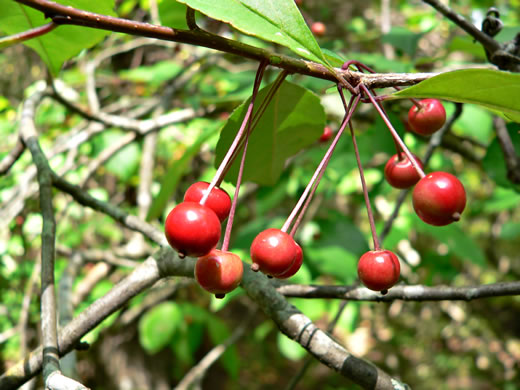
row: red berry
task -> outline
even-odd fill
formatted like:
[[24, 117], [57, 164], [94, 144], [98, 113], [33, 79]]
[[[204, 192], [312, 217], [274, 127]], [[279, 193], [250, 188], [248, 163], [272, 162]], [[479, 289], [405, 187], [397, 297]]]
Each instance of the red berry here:
[[296, 274], [301, 267], [303, 263], [303, 252], [300, 246], [295, 242], [296, 250], [296, 257], [293, 264], [291, 266], [288, 270], [276, 276], [276, 278], [282, 279], [286, 279]]
[[220, 238], [221, 232], [220, 222], [214, 211], [207, 207], [195, 202], [182, 202], [169, 212], [165, 222], [165, 234], [168, 241], [171, 246], [178, 251], [181, 256], [189, 256], [196, 257], [208, 254], [217, 244]]
[[285, 273], [293, 264], [296, 258], [297, 252], [295, 243], [292, 237], [288, 234], [278, 229], [270, 228], [258, 234], [254, 240], [251, 246], [250, 252], [253, 263], [252, 268], [255, 272], [259, 270], [268, 275], [276, 276]]
[[313, 34], [319, 37], [324, 36], [326, 33], [326, 27], [324, 23], [320, 22], [313, 22], [311, 26], [311, 30]]
[[241, 283], [243, 272], [243, 265], [239, 256], [231, 252], [223, 251], [214, 248], [211, 252], [204, 256], [198, 258], [195, 267], [195, 277], [200, 286], [211, 293], [221, 296], [234, 290]]
[[325, 126], [322, 134], [319, 139], [320, 143], [324, 143], [328, 141], [332, 138], [333, 134], [333, 133], [332, 129], [328, 126]]
[[[231, 200], [227, 192], [218, 187], [214, 187], [204, 205], [213, 210], [217, 215], [221, 222], [225, 220], [228, 216], [231, 208]], [[200, 202], [210, 184], [206, 182], [200, 181], [191, 185], [186, 192], [184, 196], [184, 202]]]
[[301, 6], [303, 4], [303, 0], [295, 0], [295, 2], [297, 6]]
[[[393, 155], [387, 162], [384, 170], [384, 174], [386, 179], [390, 185], [396, 188], [403, 189], [410, 188], [420, 180], [420, 176], [408, 158], [404, 153], [401, 153], [402, 160], [399, 160], [398, 154]], [[422, 170], [423, 164], [417, 156], [413, 155], [413, 156]]]
[[434, 172], [427, 175], [418, 182], [413, 191], [413, 206], [418, 216], [425, 222], [431, 225], [439, 226], [443, 226], [459, 220], [466, 203], [466, 196], [464, 188], [461, 182], [454, 176], [445, 172]]
[[388, 289], [397, 283], [400, 275], [400, 264], [398, 258], [393, 252], [386, 250], [381, 250], [377, 251], [369, 251], [362, 255], [358, 263], [358, 275], [363, 284], [368, 288], [375, 291], [383, 291]]
[[431, 135], [442, 127], [446, 120], [446, 112], [441, 102], [436, 99], [424, 99], [419, 102], [421, 106], [420, 109], [415, 105], [410, 108], [408, 115], [408, 121], [411, 128], [415, 133], [422, 135]]

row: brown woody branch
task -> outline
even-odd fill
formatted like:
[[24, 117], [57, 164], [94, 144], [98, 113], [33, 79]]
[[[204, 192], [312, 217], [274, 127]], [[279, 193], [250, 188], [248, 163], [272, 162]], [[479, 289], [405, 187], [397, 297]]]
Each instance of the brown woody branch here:
[[354, 86], [363, 83], [369, 88], [380, 88], [396, 86], [408, 86], [416, 84], [435, 75], [431, 73], [397, 74], [368, 74], [347, 70], [336, 69], [333, 73], [323, 65], [310, 61], [301, 60], [225, 38], [202, 30], [182, 30], [93, 13], [58, 4], [48, 0], [15, 0], [18, 2], [40, 11], [52, 19], [57, 25], [77, 25], [140, 36], [201, 46], [259, 61], [264, 61], [273, 66], [286, 70], [291, 73], [296, 73], [337, 82], [338, 75]]

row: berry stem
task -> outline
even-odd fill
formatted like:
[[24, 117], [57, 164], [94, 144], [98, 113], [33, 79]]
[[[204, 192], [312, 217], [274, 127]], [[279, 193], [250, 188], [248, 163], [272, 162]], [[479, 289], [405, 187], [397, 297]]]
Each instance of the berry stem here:
[[[370, 202], [368, 191], [361, 162], [360, 155], [355, 135], [351, 121], [348, 122], [354, 149], [362, 186], [364, 198], [367, 210], [368, 217], [375, 251], [379, 251], [381, 248], [379, 239], [377, 235], [372, 208]], [[339, 89], [339, 92], [346, 111], [348, 107], [345, 98], [341, 89]]]
[[373, 96], [365, 85], [361, 84], [360, 87], [366, 94], [380, 115], [390, 131], [394, 139], [399, 145], [402, 150], [408, 158], [415, 169], [418, 173], [421, 178], [425, 177], [425, 174], [407, 147], [402, 140], [397, 132], [384, 112]]
[[225, 231], [222, 247], [222, 251], [227, 251], [229, 246], [230, 237], [236, 209], [238, 201], [239, 192], [241, 184], [247, 151], [249, 138], [250, 134], [252, 130], [251, 121], [248, 121], [247, 129], [245, 137], [243, 150], [239, 168], [235, 190], [233, 199]]
[[[257, 111], [252, 114], [252, 120], [251, 133], [253, 132], [257, 125], [261, 117], [265, 111], [272, 100], [272, 99], [285, 79], [289, 73], [287, 71], [283, 71], [277, 77], [265, 98], [261, 103]], [[241, 138], [238, 145], [235, 150], [232, 156], [224, 170], [216, 185], [220, 185], [229, 170], [233, 164], [243, 143], [243, 139]]]
[[330, 160], [330, 155], [321, 170], [313, 186], [311, 191], [306, 200], [300, 212], [289, 233], [291, 237], [294, 237], [301, 222], [308, 208], [311, 201], [324, 174], [326, 166], [327, 166]]
[[[403, 161], [404, 160], [402, 151], [396, 138], [393, 134], [394, 133], [391, 133], [395, 146], [399, 161]], [[381, 103], [380, 107], [386, 117], [388, 117], [388, 116], [385, 109]], [[377, 96], [376, 92], [372, 90], [371, 91], [375, 98], [376, 95]], [[399, 90], [399, 88], [397, 87], [395, 88]]]
[[298, 202], [294, 208], [281, 229], [283, 232], [287, 232], [288, 228], [292, 223], [306, 199], [314, 183], [322, 170], [324, 171], [337, 144], [341, 135], [342, 135], [345, 128], [357, 106], [361, 97], [358, 93], [354, 99], [354, 102], [349, 110], [347, 110], [344, 119], [340, 128], [335, 137], [321, 161], [308, 184], [305, 189]]
[[240, 128], [219, 167], [215, 175], [199, 203], [204, 205], [214, 187], [222, 181], [226, 168], [239, 145], [240, 141], [244, 134], [244, 132], [251, 116], [255, 99], [260, 86], [263, 74], [267, 65], [266, 61], [262, 61], [258, 68], [255, 78], [251, 100], [247, 110]]

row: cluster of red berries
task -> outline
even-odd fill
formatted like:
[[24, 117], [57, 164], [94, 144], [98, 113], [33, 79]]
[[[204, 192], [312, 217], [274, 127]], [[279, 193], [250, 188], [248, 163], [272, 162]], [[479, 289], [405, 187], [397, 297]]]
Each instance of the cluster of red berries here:
[[[426, 223], [437, 226], [443, 226], [459, 220], [466, 203], [466, 194], [462, 184], [454, 175], [444, 172], [434, 172], [422, 177], [412, 163], [403, 153], [392, 156], [388, 161], [384, 170], [385, 177], [389, 184], [396, 188], [405, 189], [415, 186], [413, 193], [413, 206], [418, 216]], [[446, 118], [446, 112], [441, 102], [436, 99], [423, 99], [418, 104], [420, 108], [415, 104], [408, 112], [408, 121], [412, 131], [420, 135], [430, 135], [436, 132], [444, 125]], [[423, 166], [419, 158], [413, 154], [416, 163], [422, 170]]]
[[[243, 273], [243, 264], [239, 256], [227, 250], [230, 226], [226, 230], [222, 251], [216, 248], [221, 236], [221, 223], [229, 216], [231, 223], [234, 216], [229, 214], [233, 204], [228, 194], [214, 184], [208, 196], [209, 183], [199, 182], [192, 185], [185, 194], [184, 201], [175, 207], [166, 218], [165, 233], [169, 244], [178, 251], [181, 257], [188, 256], [198, 257], [195, 268], [195, 277], [200, 286], [220, 298], [240, 285]], [[403, 189], [415, 186], [413, 193], [413, 206], [419, 217], [428, 224], [442, 226], [458, 220], [465, 207], [466, 199], [464, 188], [456, 177], [446, 172], [433, 172], [425, 176], [421, 160], [409, 152], [398, 136], [394, 135], [396, 142], [402, 149], [388, 160], [384, 170], [386, 180], [394, 187]], [[288, 226], [292, 224], [296, 214], [304, 215], [305, 207], [301, 208], [304, 201], [308, 204], [316, 188], [334, 149], [356, 106], [345, 117], [341, 127], [336, 136], [328, 126], [324, 130], [319, 142], [326, 142], [334, 136], [332, 143], [301, 198], [282, 229], [267, 229], [258, 234], [252, 243], [250, 250], [253, 271], [260, 271], [271, 277], [283, 279], [293, 276], [303, 264], [303, 251], [293, 238], [299, 222], [294, 222], [291, 232], [287, 234]], [[367, 288], [384, 293], [397, 282], [400, 276], [400, 263], [395, 253], [380, 248], [373, 220], [354, 134], [351, 129], [373, 235], [375, 249], [364, 254], [358, 261], [358, 277]], [[416, 103], [409, 112], [409, 123], [413, 131], [422, 135], [431, 135], [443, 126], [446, 116], [443, 106], [437, 99], [426, 99]], [[389, 129], [396, 134], [392, 126], [388, 124]]]
[[[443, 226], [459, 220], [466, 203], [466, 194], [462, 184], [454, 175], [444, 172], [435, 172], [421, 176], [423, 165], [418, 156], [412, 155], [418, 168], [401, 152], [392, 156], [385, 165], [384, 174], [387, 181], [391, 186], [401, 189], [408, 189], [415, 185], [412, 196], [413, 206], [418, 216], [426, 223], [436, 226]], [[358, 276], [365, 286], [372, 290], [384, 292], [398, 281], [400, 266], [396, 255], [390, 251], [381, 250], [367, 252], [360, 259], [358, 265]], [[446, 118], [445, 110], [441, 102], [435, 99], [424, 99], [410, 109], [408, 116], [408, 120], [412, 131], [421, 135], [430, 135], [436, 132], [444, 125]]]
[[232, 252], [215, 249], [221, 237], [221, 223], [228, 217], [231, 207], [231, 200], [227, 192], [217, 187], [213, 188], [204, 204], [200, 203], [210, 184], [206, 182], [197, 182], [188, 188], [184, 197], [184, 201], [171, 210], [165, 221], [165, 235], [170, 245], [178, 251], [180, 257], [189, 256], [198, 257], [195, 269], [195, 276], [198, 283], [206, 290], [220, 297], [236, 288], [241, 282], [243, 271], [242, 260]]

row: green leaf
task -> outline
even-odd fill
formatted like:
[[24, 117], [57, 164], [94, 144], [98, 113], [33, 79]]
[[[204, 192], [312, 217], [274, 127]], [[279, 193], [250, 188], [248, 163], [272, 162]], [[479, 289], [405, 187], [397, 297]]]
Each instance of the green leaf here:
[[149, 66], [141, 66], [121, 72], [120, 75], [123, 79], [139, 82], [149, 83], [154, 86], [158, 86], [165, 81], [169, 80], [176, 76], [184, 68], [176, 62], [170, 61], [161, 61]]
[[[235, 345], [231, 345], [226, 350], [219, 361], [231, 377], [235, 378], [238, 376], [240, 365], [240, 361], [237, 350]], [[223, 321], [216, 317], [212, 317], [208, 326], [209, 335], [212, 342], [216, 345], [223, 343], [231, 335], [227, 326]]]
[[398, 49], [412, 57], [415, 55], [418, 46], [418, 42], [422, 37], [425, 33], [415, 33], [403, 27], [392, 27], [390, 32], [382, 36], [381, 42], [390, 44], [397, 49]]
[[344, 249], [339, 245], [319, 246], [312, 245], [307, 246], [304, 255], [304, 260], [318, 270], [318, 273], [335, 276], [341, 283], [348, 284], [353, 282], [357, 277], [357, 270], [356, 266], [358, 258], [351, 252]]
[[379, 72], [383, 72], [384, 71], [397, 73], [404, 72], [409, 72], [413, 70], [413, 65], [408, 61], [404, 59], [394, 60], [386, 58], [383, 54], [379, 53], [370, 53], [354, 52], [350, 52], [346, 54], [348, 58], [353, 58], [366, 64], [375, 70]]
[[506, 240], [516, 241], [520, 235], [520, 223], [518, 222], [506, 222], [502, 227], [500, 233], [500, 238]]
[[[108, 172], [112, 173], [120, 178], [124, 181], [127, 181], [138, 169], [140, 158], [140, 147], [134, 142], [121, 149], [108, 160], [104, 167]], [[125, 137], [125, 133], [118, 130], [111, 129], [105, 131], [93, 139], [93, 156], [96, 156], [105, 149], [119, 142], [123, 138]]]
[[295, 361], [299, 360], [305, 356], [307, 352], [301, 345], [294, 341], [290, 339], [282, 333], [277, 333], [277, 341], [278, 347], [282, 355], [286, 358]]
[[[422, 221], [416, 216], [414, 216], [415, 221], [415, 225], [418, 231], [425, 233], [437, 239], [441, 243], [446, 244], [452, 253], [462, 259], [471, 261], [473, 263], [482, 267], [486, 266], [486, 258], [482, 249], [478, 245], [478, 243], [474, 240], [456, 224], [454, 223], [450, 225], [441, 227], [428, 225]], [[464, 213], [462, 217], [464, 219]]]
[[230, 24], [244, 33], [287, 47], [299, 55], [310, 60], [321, 63], [331, 68], [314, 37], [304, 20], [293, 0], [179, 0], [190, 7], [197, 10], [210, 17]]
[[187, 29], [188, 27], [186, 21], [186, 11], [187, 7], [185, 5], [173, 0], [158, 0], [158, 7], [160, 19], [162, 25], [167, 26], [178, 29]]
[[320, 225], [320, 231], [319, 238], [313, 243], [317, 246], [332, 246], [336, 245], [341, 247], [350, 252], [355, 256], [359, 257], [369, 250], [369, 247], [364, 236], [359, 229], [354, 223], [338, 213], [330, 215], [325, 220], [315, 219]]
[[141, 344], [149, 353], [153, 354], [159, 351], [169, 343], [177, 329], [183, 320], [183, 316], [182, 312], [177, 305], [171, 302], [166, 302], [158, 305], [146, 313], [139, 321], [139, 339]]
[[443, 73], [421, 82], [416, 85], [392, 94], [396, 98], [408, 98], [412, 97], [421, 98], [437, 98], [456, 102], [478, 104], [493, 110], [502, 112], [513, 121], [520, 122], [520, 103], [518, 99], [520, 95], [520, 75], [507, 72], [487, 69], [466, 69]]
[[188, 147], [179, 159], [172, 161], [168, 169], [161, 182], [161, 188], [158, 194], [153, 201], [146, 218], [147, 221], [157, 218], [163, 211], [168, 201], [176, 189], [179, 181], [188, 168], [190, 163], [194, 157], [198, 154], [201, 147], [210, 137], [214, 135], [218, 128], [216, 127], [211, 127], [204, 131], [194, 143]]
[[450, 53], [456, 51], [460, 51], [468, 53], [480, 59], [484, 60], [486, 57], [485, 52], [481, 44], [477, 43], [469, 36], [466, 35], [462, 36], [457, 36], [453, 38], [449, 45], [448, 49]]
[[[30, 47], [36, 51], [54, 75], [57, 75], [63, 63], [78, 54], [81, 50], [92, 47], [111, 32], [102, 30], [76, 26], [63, 25], [40, 37], [24, 42], [26, 46]], [[6, 34], [14, 34], [47, 24], [50, 20], [45, 18], [43, 13], [34, 9], [9, 0], [0, 0], [0, 28]], [[81, 0], [59, 0], [60, 4], [110, 16], [116, 16], [113, 11], [114, 5], [114, 0], [99, 1]]]
[[[279, 179], [287, 159], [306, 147], [314, 144], [322, 133], [325, 123], [325, 113], [318, 97], [304, 88], [289, 82], [284, 82], [267, 108], [250, 138], [245, 165], [243, 181], [251, 181], [263, 185], [274, 185]], [[216, 150], [216, 167], [221, 162], [229, 148], [239, 128], [247, 109], [250, 98], [233, 112], [223, 129]], [[226, 180], [236, 182], [237, 173], [240, 159], [237, 158], [226, 176]], [[255, 106], [259, 107], [270, 88], [270, 85], [259, 91]]]
[[[488, 144], [490, 141], [494, 133], [492, 116], [489, 110], [487, 110], [479, 106], [473, 105], [466, 105], [463, 110], [462, 114], [455, 123], [453, 127], [453, 132], [457, 135], [469, 137], [477, 140], [484, 144]], [[454, 105], [446, 105], [446, 112], [448, 117], [451, 116], [455, 109]]]
[[496, 213], [501, 211], [513, 209], [517, 208], [520, 203], [520, 194], [511, 189], [508, 189], [499, 187], [494, 190], [491, 198], [485, 201], [483, 207], [483, 212], [488, 213]]

